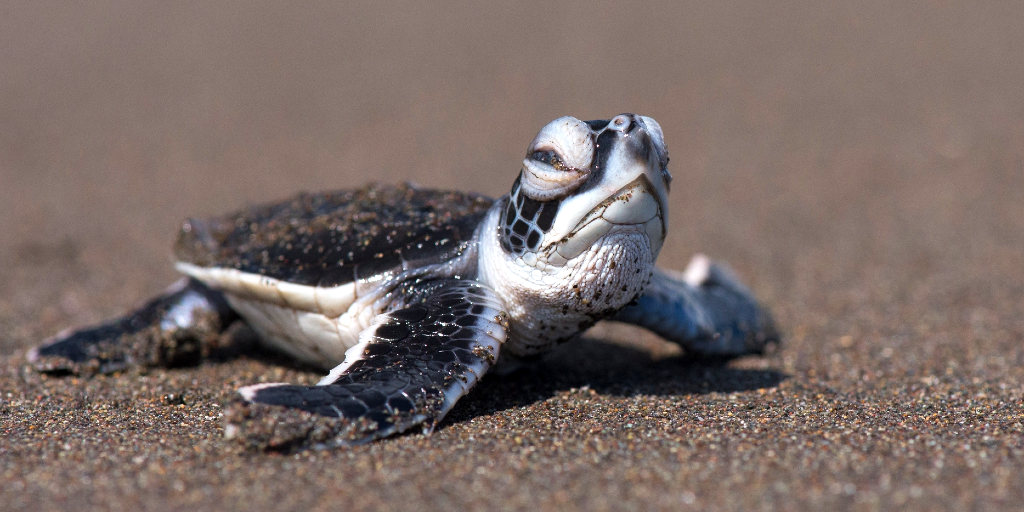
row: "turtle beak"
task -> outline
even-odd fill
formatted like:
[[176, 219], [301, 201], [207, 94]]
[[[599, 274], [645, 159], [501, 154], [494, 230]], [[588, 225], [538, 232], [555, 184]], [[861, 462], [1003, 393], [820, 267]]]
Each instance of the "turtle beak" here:
[[[621, 114], [610, 121], [605, 128], [598, 132], [594, 169], [592, 173], [593, 189], [600, 190], [603, 197], [591, 204], [597, 205], [600, 201], [618, 194], [622, 189], [643, 175], [647, 180], [647, 192], [655, 196], [664, 220], [668, 218], [668, 195], [671, 176], [667, 171], [668, 154], [660, 125], [653, 118], [631, 114]], [[662, 229], [664, 233], [668, 229], [663, 220]]]
[[644, 116], [637, 116], [637, 122], [643, 124], [646, 129], [649, 136], [654, 153], [652, 156], [657, 156], [657, 165], [661, 172], [661, 176], [667, 192], [670, 188], [670, 184], [673, 179], [668, 169], [669, 155], [665, 144], [663, 132], [658, 122], [652, 118]]

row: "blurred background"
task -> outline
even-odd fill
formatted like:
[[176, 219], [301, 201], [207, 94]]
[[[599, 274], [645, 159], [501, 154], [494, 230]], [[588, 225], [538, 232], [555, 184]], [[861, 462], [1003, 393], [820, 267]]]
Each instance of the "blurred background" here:
[[[659, 263], [681, 269], [696, 250], [727, 260], [775, 311], [788, 339], [781, 353], [755, 364], [783, 372], [790, 383], [818, 382], [830, 389], [893, 396], [923, 382], [997, 383], [1002, 403], [1020, 404], [1024, 385], [1024, 106], [1024, 3], [1017, 1], [835, 1], [797, 0], [508, 2], [278, 2], [259, 0], [209, 2], [102, 1], [60, 2], [38, 0], [0, 5], [0, 356], [14, 355], [63, 328], [107, 318], [174, 281], [169, 247], [180, 221], [283, 198], [298, 191], [348, 188], [370, 180], [505, 194], [516, 174], [527, 145], [541, 125], [564, 114], [591, 120], [629, 111], [655, 117], [664, 128], [674, 176], [669, 236]], [[600, 336], [621, 340], [633, 337], [607, 326]]]
[[[1024, 9], [1019, 2], [751, 2], [518, 2], [513, 5], [465, 2], [245, 2], [14, 2], [0, 7], [0, 262], [0, 310], [7, 316], [73, 323], [113, 312], [173, 280], [168, 247], [179, 221], [285, 197], [297, 191], [352, 187], [369, 180], [471, 190], [497, 196], [508, 189], [527, 145], [539, 127], [555, 117], [606, 118], [627, 110], [655, 117], [664, 127], [675, 177], [669, 238], [661, 262], [680, 269], [695, 250], [732, 261], [760, 293], [786, 297], [785, 309], [860, 279], [900, 279], [962, 269], [965, 262], [1019, 276], [1024, 196]], [[4, 353], [39, 334], [17, 321], [20, 334], [0, 336]]]

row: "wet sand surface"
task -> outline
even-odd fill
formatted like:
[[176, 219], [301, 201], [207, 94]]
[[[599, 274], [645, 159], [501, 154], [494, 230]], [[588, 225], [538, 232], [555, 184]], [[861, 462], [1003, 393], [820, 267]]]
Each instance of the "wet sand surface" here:
[[[540, 509], [545, 510], [1018, 509], [1024, 507], [1024, 31], [1024, 5], [1019, 2], [719, 2], [524, 4], [486, 8], [468, 4], [340, 6], [250, 1], [209, 5], [154, 2], [32, 3], [6, 6], [0, 19], [0, 399], [0, 510], [278, 510]], [[544, 123], [560, 115], [605, 119], [625, 110], [656, 117], [664, 127], [674, 175], [669, 236], [659, 264], [680, 270], [697, 250], [728, 261], [775, 313], [786, 336], [783, 348], [768, 356], [717, 364], [695, 361], [649, 333], [605, 323], [518, 374], [486, 377], [431, 436], [415, 434], [355, 448], [293, 455], [245, 453], [223, 439], [220, 407], [239, 385], [277, 381], [313, 383], [320, 374], [252, 347], [244, 329], [231, 333], [236, 348], [196, 367], [118, 374], [90, 379], [46, 377], [25, 368], [24, 352], [55, 332], [114, 316], [173, 282], [169, 245], [179, 222], [311, 190], [347, 188], [373, 179], [502, 194], [512, 183], [527, 143]]]

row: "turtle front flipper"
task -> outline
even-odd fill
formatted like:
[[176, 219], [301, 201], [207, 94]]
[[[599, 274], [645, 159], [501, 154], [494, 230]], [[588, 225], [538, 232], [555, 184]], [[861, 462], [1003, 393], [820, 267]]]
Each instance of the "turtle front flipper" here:
[[461, 280], [438, 280], [410, 286], [403, 295], [405, 307], [379, 316], [372, 325], [361, 333], [359, 343], [347, 351], [345, 360], [317, 385], [260, 384], [239, 389], [241, 397], [226, 410], [226, 437], [238, 439], [249, 448], [279, 450], [359, 444], [403, 432], [419, 425], [428, 434], [453, 406], [484, 374], [496, 361], [507, 330], [507, 314], [493, 290], [475, 281]]
[[635, 324], [648, 329], [668, 340], [679, 344], [688, 352], [703, 355], [728, 357], [763, 353], [767, 345], [780, 342], [771, 313], [756, 301], [751, 292], [739, 282], [730, 270], [702, 255], [693, 258], [684, 274], [676, 275], [657, 268], [651, 282], [635, 303], [619, 311], [611, 320]]
[[40, 371], [54, 373], [69, 373], [83, 375], [110, 373], [133, 366], [172, 366], [197, 362], [215, 345], [221, 333], [237, 318], [220, 293], [193, 279], [185, 278], [173, 285], [164, 293], [124, 316], [96, 326], [57, 335], [29, 352], [27, 358]]

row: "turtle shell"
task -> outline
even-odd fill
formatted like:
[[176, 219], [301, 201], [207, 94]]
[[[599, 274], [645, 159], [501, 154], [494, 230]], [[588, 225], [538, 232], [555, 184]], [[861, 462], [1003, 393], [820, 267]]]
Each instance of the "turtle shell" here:
[[337, 286], [368, 278], [404, 265], [413, 267], [446, 260], [462, 252], [474, 236], [474, 231], [494, 201], [484, 196], [461, 192], [418, 189], [410, 186], [370, 185], [358, 189], [319, 193], [303, 193], [288, 201], [255, 207], [203, 221], [191, 219], [184, 223], [175, 245], [175, 256], [180, 261], [203, 267], [228, 268], [302, 285], [319, 286]]

